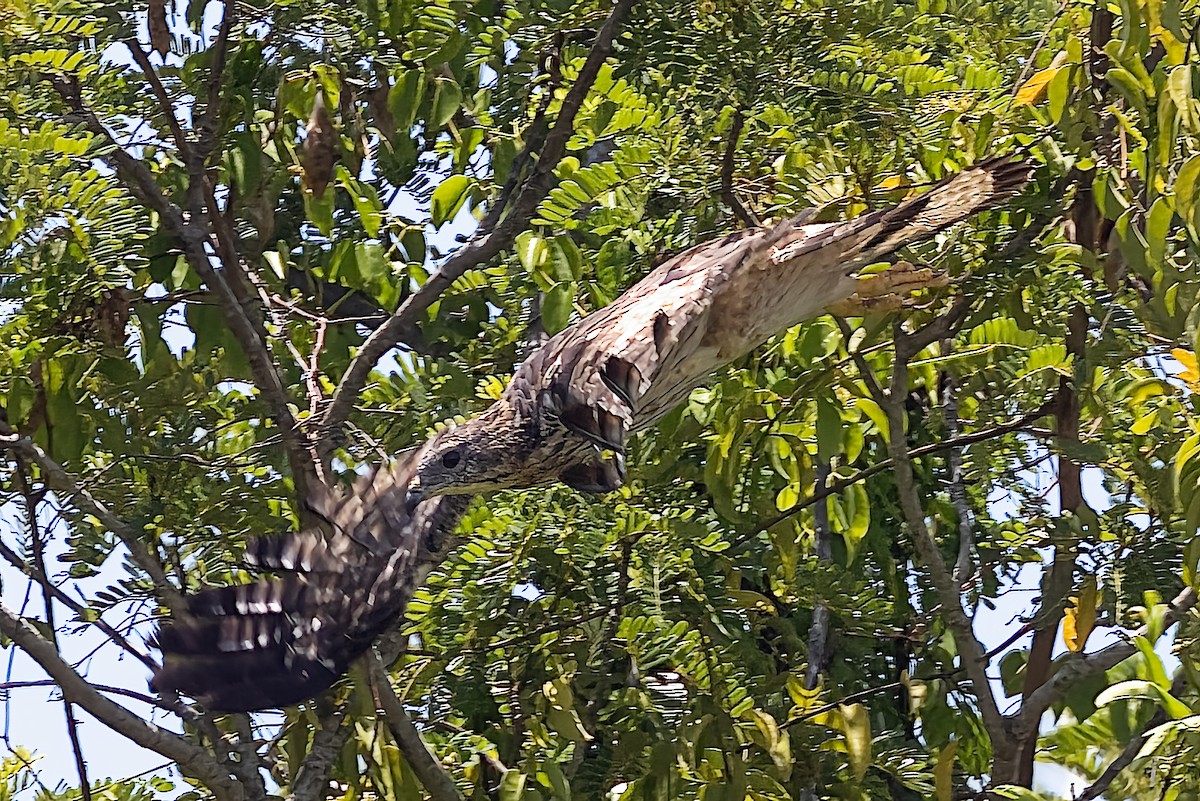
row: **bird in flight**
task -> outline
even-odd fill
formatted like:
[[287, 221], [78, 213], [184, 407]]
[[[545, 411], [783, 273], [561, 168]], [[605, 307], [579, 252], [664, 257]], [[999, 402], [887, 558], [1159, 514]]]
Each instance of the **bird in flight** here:
[[[231, 712], [290, 706], [330, 687], [396, 620], [427, 573], [453, 547], [453, 531], [474, 493], [559, 479], [578, 489], [597, 492], [616, 488], [624, 480], [622, 454], [626, 436], [658, 420], [716, 368], [739, 357], [773, 335], [853, 295], [897, 291], [929, 281], [928, 271], [895, 271], [878, 275], [874, 289], [854, 277], [858, 270], [1017, 193], [1029, 177], [1027, 164], [990, 159], [897, 206], [840, 223], [805, 223], [794, 218], [771, 226], [742, 231], [694, 248], [660, 266], [614, 302], [555, 335], [521, 365], [501, 399], [478, 418], [434, 437], [427, 445], [366, 477], [349, 494], [329, 490], [306, 500], [330, 531], [306, 531], [252, 541], [245, 556], [250, 565], [277, 573], [245, 585], [208, 589], [190, 597], [187, 612], [162, 625], [156, 639], [165, 659], [152, 680], [153, 690], [188, 694], [215, 711]], [[444, 495], [417, 507], [423, 495]]]
[[[420, 452], [417, 472], [405, 498], [410, 509], [433, 495], [475, 494], [505, 488], [528, 487], [557, 479], [582, 492], [609, 492], [624, 483], [624, 448], [629, 435], [654, 423], [689, 395], [712, 371], [739, 358], [769, 338], [864, 290], [870, 282], [855, 277], [863, 267], [885, 260], [898, 249], [927, 240], [948, 227], [1017, 194], [1030, 178], [1030, 164], [1021, 160], [992, 157], [893, 207], [835, 223], [807, 223], [802, 216], [735, 233], [692, 248], [661, 265], [611, 304], [556, 334], [521, 364], [500, 399], [476, 418], [435, 435]], [[888, 272], [869, 279], [884, 291], [927, 282], [931, 271]]]

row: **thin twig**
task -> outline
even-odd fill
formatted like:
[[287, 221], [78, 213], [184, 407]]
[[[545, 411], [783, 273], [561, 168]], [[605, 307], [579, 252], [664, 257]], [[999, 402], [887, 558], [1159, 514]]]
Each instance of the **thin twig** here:
[[77, 509], [96, 518], [127, 547], [134, 562], [150, 576], [160, 600], [174, 613], [183, 613], [187, 607], [186, 602], [179, 590], [172, 585], [161, 563], [143, 543], [137, 530], [114, 514], [88, 491], [79, 486], [73, 477], [29, 438], [16, 434], [5, 423], [0, 423], [0, 448], [6, 448], [39, 467], [44, 485], [71, 499]]
[[174, 104], [144, 50], [135, 38], [124, 41], [127, 49], [149, 83], [176, 144], [180, 157], [184, 164], [190, 164], [193, 158], [191, 143], [187, 135], [174, 112]]
[[[731, 543], [730, 548], [739, 547], [752, 538], [787, 520], [826, 497], [839, 493], [853, 485], [892, 467], [894, 461], [889, 457], [846, 477], [833, 482], [823, 489], [815, 491], [808, 497], [751, 530], [740, 535]], [[940, 442], [923, 445], [907, 451], [907, 458], [913, 459], [953, 448], [989, 440], [1023, 429], [1030, 423], [1048, 414], [1053, 401], [1046, 401], [1036, 409], [1008, 422]]]
[[[35, 570], [44, 579], [40, 582], [49, 641], [57, 650], [59, 646], [54, 610], [54, 596], [50, 589], [50, 583], [45, 564], [44, 544], [37, 518], [38, 499], [29, 481], [24, 461], [18, 460], [15, 476], [24, 500]], [[68, 733], [83, 801], [91, 801], [91, 789], [79, 734], [72, 703], [64, 697], [63, 703]]]
[[112, 641], [152, 670], [157, 669], [158, 665], [154, 659], [138, 649], [114, 627], [102, 619], [88, 620], [88, 614], [91, 610], [54, 585], [52, 581], [35, 567], [28, 564], [6, 544], [0, 541], [0, 556], [31, 579], [40, 584], [58, 601], [73, 611], [82, 620], [100, 629]]

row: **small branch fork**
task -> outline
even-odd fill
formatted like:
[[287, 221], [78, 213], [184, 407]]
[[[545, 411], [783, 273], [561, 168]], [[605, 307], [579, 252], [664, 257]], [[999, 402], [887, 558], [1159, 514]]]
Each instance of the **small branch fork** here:
[[192, 138], [179, 121], [171, 97], [137, 39], [125, 41], [132, 58], [145, 77], [189, 175], [186, 212], [165, 195], [147, 165], [124, 150], [113, 135], [84, 101], [81, 86], [72, 77], [54, 76], [50, 80], [60, 98], [91, 133], [111, 145], [103, 157], [124, 185], [145, 208], [157, 214], [164, 231], [179, 242], [187, 263], [213, 293], [233, 333], [245, 353], [256, 384], [283, 436], [283, 442], [298, 493], [303, 497], [318, 474], [317, 462], [304, 433], [299, 427], [280, 370], [270, 350], [260, 292], [251, 278], [251, 271], [238, 252], [235, 234], [217, 205], [206, 162], [215, 145], [220, 93], [236, 6], [227, 2], [214, 47], [213, 67], [209, 79], [208, 105], [198, 120], [199, 138]]
[[[1035, 739], [1042, 714], [1080, 681], [1104, 672], [1137, 652], [1131, 641], [1118, 642], [1089, 654], [1068, 655], [1053, 675], [1025, 693], [1020, 709], [1007, 716], [1000, 711], [986, 672], [987, 662], [996, 652], [988, 653], [976, 636], [961, 597], [961, 563], [954, 569], [944, 561], [939, 546], [925, 522], [925, 512], [917, 490], [912, 463], [914, 457], [937, 450], [958, 451], [967, 440], [980, 441], [1022, 428], [1037, 419], [1060, 410], [1061, 392], [1011, 423], [910, 450], [904, 435], [909, 361], [931, 343], [954, 335], [965, 319], [965, 309], [954, 305], [943, 315], [914, 333], [906, 333], [898, 323], [894, 328], [895, 354], [891, 384], [884, 390], [861, 354], [851, 354], [871, 393], [885, 413], [891, 433], [888, 460], [820, 490], [788, 512], [785, 516], [879, 470], [892, 467], [904, 520], [926, 574], [937, 595], [943, 620], [954, 636], [961, 656], [961, 668], [975, 697], [995, 754], [991, 774], [995, 783], [1004, 783], [1018, 775], [1025, 744]], [[1173, 598], [1165, 617], [1168, 626], [1182, 619], [1197, 603], [1197, 592], [1189, 587]], [[1087, 797], [1096, 797], [1129, 761], [1124, 754], [1094, 787], [1100, 788]], [[1129, 637], [1143, 636], [1149, 631], [1145, 625]]]
[[448, 258], [420, 289], [410, 295], [384, 323], [372, 333], [346, 371], [330, 402], [322, 422], [321, 448], [327, 451], [333, 447], [332, 433], [336, 432], [352, 410], [376, 363], [388, 351], [400, 343], [402, 336], [453, 282], [469, 270], [484, 264], [512, 245], [517, 235], [524, 230], [538, 206], [554, 185], [554, 170], [565, 154], [567, 143], [574, 131], [574, 120], [602, 67], [612, 52], [618, 30], [630, 12], [635, 0], [618, 0], [599, 30], [576, 80], [564, 98], [556, 120], [542, 143], [535, 129], [516, 164], [527, 163], [537, 145], [542, 144], [536, 161], [522, 187], [512, 196], [507, 185], [467, 243]]

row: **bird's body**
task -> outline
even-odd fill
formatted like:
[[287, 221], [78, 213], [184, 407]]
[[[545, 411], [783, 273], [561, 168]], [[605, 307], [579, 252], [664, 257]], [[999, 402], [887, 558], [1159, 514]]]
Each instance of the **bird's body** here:
[[744, 355], [775, 334], [821, 313], [827, 306], [854, 294], [859, 269], [884, 259], [900, 248], [929, 238], [949, 226], [1018, 192], [1028, 179], [1029, 167], [1020, 161], [990, 160], [949, 178], [927, 192], [888, 209], [838, 223], [805, 223], [798, 219], [735, 233], [696, 247], [664, 263], [612, 303], [555, 335], [521, 364], [499, 401], [477, 418], [440, 434], [424, 447], [412, 493], [414, 501], [431, 494], [459, 494], [538, 484], [558, 479], [581, 490], [599, 492], [615, 489], [623, 482], [623, 451], [628, 435], [659, 420], [716, 369]]

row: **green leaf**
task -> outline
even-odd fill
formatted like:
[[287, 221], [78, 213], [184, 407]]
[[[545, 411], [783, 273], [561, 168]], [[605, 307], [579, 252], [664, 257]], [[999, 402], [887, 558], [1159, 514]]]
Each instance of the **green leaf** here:
[[1176, 210], [1181, 219], [1191, 228], [1194, 234], [1200, 232], [1200, 199], [1197, 194], [1200, 190], [1198, 183], [1200, 176], [1200, 155], [1192, 157], [1179, 168], [1174, 188]]
[[861, 704], [839, 705], [841, 723], [840, 727], [844, 737], [852, 771], [857, 781], [861, 782], [871, 764], [872, 754], [870, 719], [867, 708]]
[[462, 90], [454, 79], [446, 76], [438, 76], [435, 80], [433, 103], [429, 121], [433, 127], [439, 129], [444, 127], [453, 117], [461, 107], [463, 96]]
[[543, 297], [541, 311], [543, 323], [546, 332], [552, 335], [566, 328], [573, 310], [573, 303], [576, 290], [576, 285], [572, 282], [564, 282], [554, 285]]
[[383, 212], [378, 195], [374, 187], [352, 178], [344, 166], [338, 165], [338, 176], [350, 196], [365, 232], [369, 238], [377, 238], [383, 221]]
[[819, 396], [816, 403], [817, 411], [816, 431], [817, 439], [817, 458], [823, 462], [827, 462], [840, 450], [842, 442], [842, 419], [840, 407], [829, 398], [825, 396]]
[[872, 399], [864, 397], [855, 398], [856, 407], [872, 421], [886, 442], [890, 439], [890, 435], [887, 416], [876, 402]]
[[462, 175], [453, 175], [444, 180], [433, 193], [431, 203], [431, 221], [435, 227], [439, 227], [454, 218], [467, 200], [473, 184], [472, 179]]
[[565, 235], [554, 236], [553, 245], [553, 252], [556, 275], [559, 281], [579, 281], [583, 275], [583, 257], [578, 247], [570, 237]]
[[1142, 680], [1127, 680], [1107, 688], [1097, 696], [1096, 703], [1097, 707], [1103, 707], [1123, 701], [1136, 700], [1150, 701], [1162, 707], [1166, 713], [1177, 720], [1192, 716], [1192, 709], [1156, 683]]
[[318, 198], [311, 192], [306, 191], [302, 193], [306, 217], [318, 230], [323, 236], [328, 237], [332, 235], [334, 225], [333, 214], [336, 193], [332, 191], [326, 191]]
[[520, 771], [514, 769], [504, 771], [504, 775], [500, 780], [500, 801], [520, 801], [524, 795], [524, 786], [528, 777]]
[[1192, 64], [1182, 64], [1171, 69], [1167, 84], [1167, 90], [1177, 109], [1181, 125], [1195, 132], [1200, 128], [1197, 124], [1197, 118], [1192, 97]]
[[870, 502], [866, 489], [860, 484], [854, 484], [843, 494], [840, 502], [845, 511], [843, 525], [840, 532], [847, 551], [847, 564], [853, 564], [857, 555], [859, 546], [869, 530], [870, 524]]
[[396, 76], [395, 82], [389, 91], [387, 99], [387, 105], [396, 126], [397, 136], [408, 138], [415, 122], [424, 88], [424, 72], [419, 69], [408, 69]]

